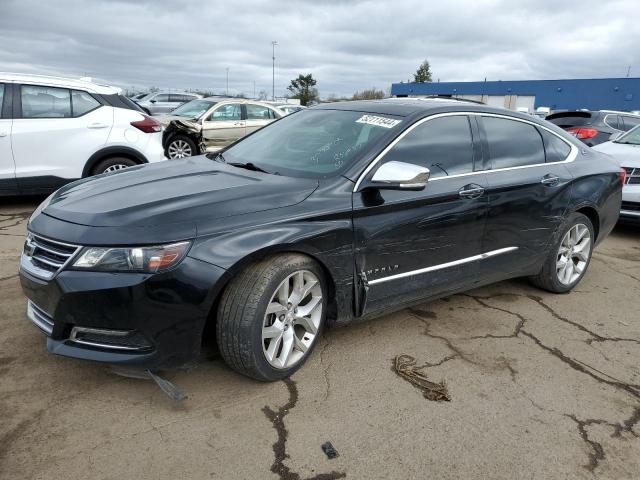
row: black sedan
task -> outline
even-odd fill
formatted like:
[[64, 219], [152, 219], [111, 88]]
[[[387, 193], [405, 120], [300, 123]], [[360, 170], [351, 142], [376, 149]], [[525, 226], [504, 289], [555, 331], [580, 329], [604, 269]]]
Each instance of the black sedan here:
[[571, 291], [586, 273], [594, 246], [605, 238], [617, 221], [622, 189], [620, 168], [608, 157], [590, 149], [559, 128], [523, 114], [459, 101], [393, 99], [322, 105], [282, 118], [216, 154], [135, 167], [74, 182], [57, 191], [41, 204], [30, 219], [19, 275], [28, 301], [28, 316], [47, 336], [47, 349], [56, 354], [154, 371], [187, 365], [197, 359], [205, 332], [214, 332], [222, 357], [234, 370], [265, 382], [286, 377], [299, 368], [311, 352], [325, 326], [348, 323], [501, 280], [526, 276], [543, 289], [558, 293]]

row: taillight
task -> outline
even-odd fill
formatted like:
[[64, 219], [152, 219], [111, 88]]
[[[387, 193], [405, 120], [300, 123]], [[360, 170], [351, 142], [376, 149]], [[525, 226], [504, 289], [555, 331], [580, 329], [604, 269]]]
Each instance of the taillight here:
[[620, 176], [621, 182], [623, 186], [625, 185], [626, 177], [626, 170], [623, 168], [621, 168], [620, 172]]
[[567, 131], [571, 134], [582, 140], [589, 139], [593, 138], [599, 134], [598, 130], [593, 128], [569, 128]]
[[136, 128], [146, 133], [151, 133], [158, 132], [162, 131], [162, 124], [156, 120], [143, 114], [144, 118], [143, 120], [131, 122], [130, 124]]

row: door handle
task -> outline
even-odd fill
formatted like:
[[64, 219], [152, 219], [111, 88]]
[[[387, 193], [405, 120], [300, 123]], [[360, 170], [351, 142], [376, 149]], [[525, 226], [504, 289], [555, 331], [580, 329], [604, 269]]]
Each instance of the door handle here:
[[547, 186], [555, 186], [560, 182], [560, 178], [557, 176], [551, 174], [547, 174], [542, 178], [540, 182], [544, 185]]
[[458, 193], [461, 198], [467, 198], [472, 199], [477, 198], [484, 194], [485, 190], [483, 187], [477, 184], [470, 184], [465, 186], [461, 187]]
[[5, 137], [9, 134], [5, 131], [0, 131], [0, 137]]
[[87, 124], [87, 128], [92, 129], [97, 129], [108, 128], [109, 126], [109, 125], [102, 123], [93, 123], [88, 125]]
[[234, 126], [245, 126], [245, 123], [243, 122], [236, 122], [235, 121]]

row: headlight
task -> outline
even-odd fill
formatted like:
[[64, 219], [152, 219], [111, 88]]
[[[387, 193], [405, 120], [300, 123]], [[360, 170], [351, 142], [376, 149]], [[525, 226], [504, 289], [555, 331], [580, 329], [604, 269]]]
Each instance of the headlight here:
[[172, 244], [144, 247], [121, 248], [117, 247], [85, 247], [73, 264], [73, 268], [97, 271], [122, 272], [138, 272], [153, 273], [166, 270], [178, 264], [185, 257], [191, 242], [181, 242]]

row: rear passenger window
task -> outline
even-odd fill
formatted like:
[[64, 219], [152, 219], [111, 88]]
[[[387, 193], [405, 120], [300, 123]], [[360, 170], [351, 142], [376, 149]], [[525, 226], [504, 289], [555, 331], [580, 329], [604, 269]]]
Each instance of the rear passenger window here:
[[623, 116], [624, 127], [623, 129], [624, 131], [628, 131], [632, 129], [634, 127], [640, 124], [640, 118], [628, 116]]
[[72, 96], [73, 116], [78, 117], [83, 115], [99, 107], [100, 107], [100, 103], [89, 94], [86, 92], [74, 90], [72, 92]]
[[492, 168], [496, 169], [539, 164], [545, 163], [545, 156], [542, 138], [537, 129], [532, 125], [518, 121], [493, 117], [483, 117], [483, 123], [487, 138], [490, 158], [492, 162]]
[[621, 130], [623, 126], [619, 124], [619, 117], [616, 115], [606, 115], [604, 119], [604, 123], [608, 126], [614, 129], [619, 129]]
[[167, 94], [158, 94], [152, 99], [155, 100], [158, 102], [168, 102], [169, 100], [169, 95]]
[[272, 110], [265, 106], [258, 105], [254, 104], [246, 104], [247, 116], [247, 120], [267, 120], [275, 118]]
[[546, 161], [547, 163], [563, 161], [568, 157], [571, 151], [571, 147], [567, 143], [548, 131], [543, 129], [539, 129], [543, 138], [545, 150]]
[[431, 172], [431, 178], [443, 177], [473, 172], [473, 142], [468, 116], [448, 116], [427, 121], [413, 129], [392, 148], [385, 156], [385, 161], [399, 161], [427, 167]]
[[50, 87], [23, 85], [21, 89], [22, 118], [67, 118], [71, 117], [71, 104], [70, 91], [66, 89]]

